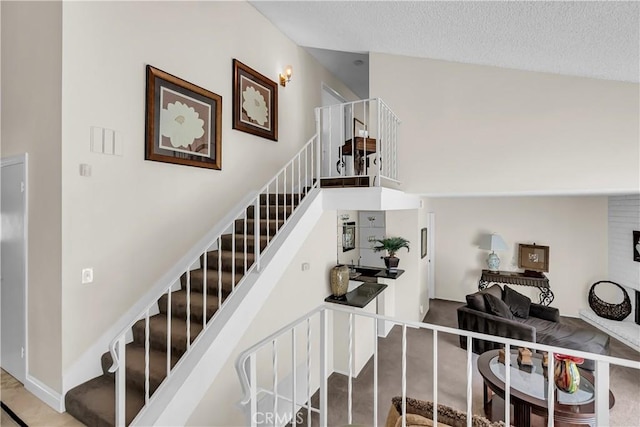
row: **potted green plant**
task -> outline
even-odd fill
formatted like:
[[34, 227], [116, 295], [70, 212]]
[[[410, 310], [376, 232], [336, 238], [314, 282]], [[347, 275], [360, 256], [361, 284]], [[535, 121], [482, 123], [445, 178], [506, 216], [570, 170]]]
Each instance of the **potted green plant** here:
[[409, 251], [409, 241], [401, 237], [389, 237], [382, 239], [378, 239], [375, 241], [379, 244], [372, 249], [376, 252], [385, 250], [389, 255], [383, 258], [388, 271], [392, 272], [396, 271], [399, 264], [399, 259], [395, 255], [400, 249], [405, 248]]

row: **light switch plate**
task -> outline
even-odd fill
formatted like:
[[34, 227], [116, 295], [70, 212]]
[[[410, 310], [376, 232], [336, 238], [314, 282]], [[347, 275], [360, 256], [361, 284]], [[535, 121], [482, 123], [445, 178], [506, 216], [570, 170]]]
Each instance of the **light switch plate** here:
[[86, 269], [82, 269], [82, 284], [88, 284], [93, 282], [93, 269], [91, 268], [84, 268]]
[[103, 129], [95, 126], [91, 126], [91, 133], [90, 148], [91, 152], [100, 153], [104, 153], [103, 138]]

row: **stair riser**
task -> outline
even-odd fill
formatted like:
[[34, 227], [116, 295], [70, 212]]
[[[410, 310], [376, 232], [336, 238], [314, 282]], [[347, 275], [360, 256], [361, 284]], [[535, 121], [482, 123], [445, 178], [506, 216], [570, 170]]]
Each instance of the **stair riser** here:
[[[133, 364], [128, 358], [126, 361], [126, 381], [127, 387], [137, 390], [144, 394], [145, 388], [145, 369], [143, 361], [137, 360]], [[149, 381], [150, 397], [166, 377], [166, 357], [166, 353], [162, 353], [165, 355], [165, 360], [159, 360], [156, 358], [150, 358], [149, 365], [149, 372], [150, 374]], [[110, 353], [107, 353], [102, 356], [101, 362], [104, 373], [114, 377], [116, 373], [109, 373], [108, 370], [112, 364], [112, 359]], [[172, 368], [177, 363], [177, 359], [172, 358]]]
[[300, 198], [300, 201], [304, 199], [304, 194], [299, 195], [296, 193], [292, 194], [269, 194], [267, 198], [267, 194], [261, 194], [260, 201], [261, 205], [272, 204], [270, 205], [275, 205], [277, 200], [279, 205], [285, 203], [289, 204], [293, 201], [294, 204], [298, 204]]
[[[267, 227], [269, 235], [274, 235], [283, 224], [284, 222], [281, 217], [277, 222], [271, 218], [270, 220], [264, 219], [260, 220], [260, 235], [267, 235]], [[240, 219], [236, 221], [235, 226], [236, 234], [244, 234], [244, 220]], [[254, 219], [247, 220], [247, 234], [254, 235], [255, 230]]]
[[[218, 271], [209, 269], [207, 272], [207, 294], [210, 295], [218, 296], [218, 287], [220, 282], [218, 278]], [[223, 273], [221, 283], [222, 287], [223, 301], [232, 290], [232, 282], [230, 273]], [[190, 288], [192, 292], [198, 292], [202, 293], [203, 285], [203, 278], [192, 274], [190, 281]], [[235, 284], [238, 284], [243, 276], [243, 270], [238, 266], [235, 273]], [[185, 274], [181, 278], [182, 289], [187, 289], [187, 279]]]
[[[230, 251], [234, 250], [236, 254], [240, 254], [244, 257], [245, 247], [245, 236], [236, 234], [235, 237], [235, 249], [233, 246], [233, 242], [234, 238], [230, 235], [223, 235], [221, 239], [221, 246], [222, 250], [226, 251]], [[246, 253], [254, 253], [255, 249], [253, 236], [247, 236], [246, 241]], [[265, 249], [267, 245], [267, 236], [260, 236], [260, 249], [261, 251]], [[274, 236], [270, 236], [269, 240], [273, 239]]]
[[[220, 264], [222, 272], [223, 271], [231, 272], [234, 266], [233, 259], [230, 251], [223, 251], [220, 255], [222, 261]], [[207, 268], [213, 270], [218, 270], [218, 264], [219, 256], [218, 251], [212, 251], [207, 253]], [[244, 268], [244, 246], [236, 247], [235, 262], [235, 266], [236, 270]], [[255, 257], [254, 252], [247, 251], [247, 269], [250, 268], [253, 263]], [[203, 267], [204, 263], [202, 263]]]
[[[171, 355], [180, 358], [186, 351], [187, 346], [186, 341], [186, 328], [182, 330], [182, 338], [175, 334], [176, 330], [172, 326]], [[167, 346], [166, 330], [155, 330], [152, 326], [150, 333], [150, 348], [166, 352]], [[145, 340], [145, 331], [144, 322], [140, 322], [135, 324], [133, 328], [132, 327], [134, 342], [139, 345], [144, 346]], [[192, 327], [191, 332], [190, 341], [193, 342], [197, 336], [199, 330]]]
[[[260, 219], [266, 219], [267, 217], [271, 219], [275, 219], [277, 218], [281, 220], [285, 219], [292, 213], [292, 208], [289, 204], [285, 207], [281, 205], [276, 208], [275, 205], [267, 207], [268, 206], [264, 205], [260, 207]], [[247, 209], [247, 219], [255, 219], [255, 210], [253, 205]]]
[[[187, 304], [183, 301], [172, 298], [171, 305], [171, 313], [172, 317], [176, 317], [182, 319], [186, 319], [187, 315]], [[192, 322], [196, 322], [203, 323], [203, 308], [201, 300], [197, 301], [192, 300], [190, 306], [190, 317]], [[207, 310], [207, 321], [214, 315], [218, 308], [218, 304], [216, 294], [212, 295], [208, 293]], [[165, 293], [158, 301], [160, 313], [168, 314], [167, 307], [168, 297]]]

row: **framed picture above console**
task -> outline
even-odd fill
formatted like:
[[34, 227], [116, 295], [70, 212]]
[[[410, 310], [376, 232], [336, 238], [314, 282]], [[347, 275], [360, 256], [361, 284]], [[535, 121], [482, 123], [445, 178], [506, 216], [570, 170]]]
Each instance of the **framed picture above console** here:
[[540, 273], [549, 271], [549, 246], [545, 246], [525, 244], [519, 244], [518, 253], [518, 267], [524, 269], [527, 271], [536, 272]]

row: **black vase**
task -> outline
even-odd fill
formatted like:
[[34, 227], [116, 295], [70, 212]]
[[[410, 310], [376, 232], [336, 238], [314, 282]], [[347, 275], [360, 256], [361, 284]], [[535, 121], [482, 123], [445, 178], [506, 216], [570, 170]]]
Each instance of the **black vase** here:
[[388, 272], [391, 273], [397, 272], [399, 263], [399, 258], [395, 257], [388, 256], [383, 258]]

